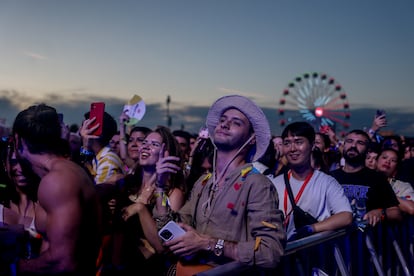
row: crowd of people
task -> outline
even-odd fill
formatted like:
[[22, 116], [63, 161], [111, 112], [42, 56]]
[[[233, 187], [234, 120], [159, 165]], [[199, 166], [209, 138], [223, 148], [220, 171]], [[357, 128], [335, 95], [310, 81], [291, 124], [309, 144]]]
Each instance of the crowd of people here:
[[[197, 134], [161, 126], [152, 129], [141, 125], [130, 125], [127, 113], [123, 112], [116, 118], [105, 112], [100, 126], [86, 113], [79, 127], [64, 125], [56, 109], [45, 104], [34, 105], [20, 112], [15, 119], [10, 134], [2, 138], [1, 145], [2, 170], [0, 192], [0, 222], [4, 225], [22, 225], [31, 235], [32, 250], [17, 262], [17, 275], [136, 275], [138, 270], [149, 271], [154, 275], [189, 275], [232, 261], [236, 261], [262, 273], [276, 271], [287, 242], [307, 237], [315, 233], [349, 227], [354, 223], [363, 222], [372, 227], [382, 223], [399, 222], [405, 216], [414, 214], [414, 141], [398, 135], [381, 136], [381, 128], [387, 125], [386, 114], [375, 114], [369, 130], [353, 129], [340, 138], [329, 125], [317, 129], [308, 122], [293, 122], [285, 127], [282, 133], [272, 133], [267, 118], [261, 109], [250, 99], [236, 94], [218, 98], [209, 109], [204, 128]], [[98, 127], [103, 128], [100, 136], [93, 133]], [[174, 228], [164, 229], [174, 221]]]

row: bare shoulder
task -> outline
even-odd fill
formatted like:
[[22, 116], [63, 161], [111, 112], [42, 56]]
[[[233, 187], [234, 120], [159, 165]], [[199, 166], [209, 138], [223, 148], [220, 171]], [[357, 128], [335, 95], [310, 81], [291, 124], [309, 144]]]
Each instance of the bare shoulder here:
[[93, 183], [84, 170], [76, 164], [68, 160], [62, 159], [55, 161], [51, 169], [41, 180], [39, 187], [38, 195], [40, 200], [47, 198], [48, 200], [53, 197], [57, 200], [63, 200], [74, 195], [78, 195], [88, 190], [93, 189]]

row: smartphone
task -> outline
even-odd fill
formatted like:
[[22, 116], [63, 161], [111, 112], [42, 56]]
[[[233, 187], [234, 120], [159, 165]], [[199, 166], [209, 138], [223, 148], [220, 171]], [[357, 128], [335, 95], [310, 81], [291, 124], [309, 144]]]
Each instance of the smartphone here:
[[319, 131], [324, 134], [328, 134], [330, 130], [330, 127], [327, 125], [322, 125], [321, 124], [320, 129]]
[[379, 110], [379, 108], [376, 112], [376, 117], [379, 117], [385, 114], [386, 113], [385, 110]]
[[176, 222], [172, 221], [170, 221], [161, 229], [160, 229], [158, 233], [159, 237], [165, 241], [169, 241], [174, 239], [175, 238], [183, 235], [184, 233], [185, 235], [185, 230], [179, 226]]
[[62, 124], [64, 119], [64, 117], [63, 113], [58, 113], [59, 122]]
[[89, 119], [96, 118], [94, 122], [90, 127], [91, 128], [98, 124], [99, 124], [99, 127], [92, 133], [90, 134], [94, 135], [99, 136], [102, 134], [103, 122], [103, 120], [105, 108], [105, 103], [103, 102], [92, 102], [90, 108], [90, 114]]
[[208, 133], [208, 128], [206, 127], [202, 127], [199, 132], [199, 134], [198, 134], [200, 138], [204, 139], [208, 139], [209, 134]]

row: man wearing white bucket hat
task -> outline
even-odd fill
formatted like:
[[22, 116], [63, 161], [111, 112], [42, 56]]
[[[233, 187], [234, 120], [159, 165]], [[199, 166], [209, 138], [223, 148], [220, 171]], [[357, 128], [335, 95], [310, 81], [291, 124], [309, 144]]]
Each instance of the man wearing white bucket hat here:
[[[208, 113], [206, 123], [211, 138], [216, 148], [213, 164], [213, 173], [205, 174], [195, 184], [190, 198], [178, 213], [181, 220], [179, 224], [187, 233], [169, 241], [164, 244], [175, 254], [180, 257], [191, 256], [193, 261], [215, 265], [235, 260], [244, 265], [261, 268], [275, 268], [279, 262], [284, 250], [286, 235], [283, 229], [283, 214], [278, 208], [278, 195], [270, 180], [261, 174], [253, 167], [251, 162], [255, 161], [263, 155], [268, 145], [271, 135], [268, 121], [262, 110], [253, 102], [247, 98], [237, 95], [230, 95], [219, 98], [211, 107]], [[167, 222], [166, 216], [160, 216], [163, 212], [161, 206], [157, 205], [158, 215], [157, 219], [161, 226]], [[177, 276], [181, 268], [186, 266], [181, 258], [177, 265]]]

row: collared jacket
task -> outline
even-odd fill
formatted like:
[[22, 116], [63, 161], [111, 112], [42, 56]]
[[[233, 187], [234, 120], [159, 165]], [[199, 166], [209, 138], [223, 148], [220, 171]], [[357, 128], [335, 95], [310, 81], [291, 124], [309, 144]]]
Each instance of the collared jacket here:
[[183, 222], [192, 226], [201, 234], [206, 234], [215, 238], [230, 241], [237, 242], [238, 256], [240, 262], [249, 265], [254, 265], [265, 268], [275, 268], [284, 252], [286, 234], [283, 228], [283, 221], [284, 217], [282, 211], [278, 209], [278, 195], [274, 186], [268, 178], [261, 174], [250, 164], [246, 164], [229, 173], [221, 190], [215, 191], [209, 205], [208, 200], [213, 192], [214, 183], [211, 174], [204, 175], [195, 184], [189, 199], [179, 212], [181, 218]]

